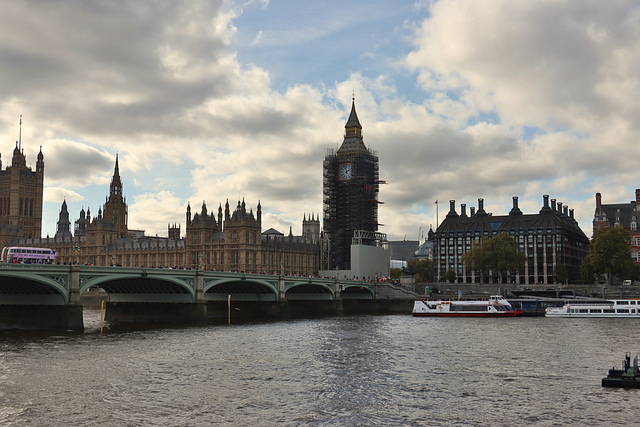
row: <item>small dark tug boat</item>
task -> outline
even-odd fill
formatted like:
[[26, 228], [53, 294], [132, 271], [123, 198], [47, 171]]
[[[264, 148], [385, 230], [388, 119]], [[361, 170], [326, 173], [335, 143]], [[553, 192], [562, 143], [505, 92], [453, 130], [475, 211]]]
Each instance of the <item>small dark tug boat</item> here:
[[602, 387], [615, 387], [636, 388], [640, 388], [640, 371], [638, 365], [638, 355], [635, 356], [633, 362], [633, 366], [631, 366], [630, 354], [625, 354], [624, 364], [623, 369], [617, 369], [613, 368], [609, 370], [607, 377], [602, 379]]

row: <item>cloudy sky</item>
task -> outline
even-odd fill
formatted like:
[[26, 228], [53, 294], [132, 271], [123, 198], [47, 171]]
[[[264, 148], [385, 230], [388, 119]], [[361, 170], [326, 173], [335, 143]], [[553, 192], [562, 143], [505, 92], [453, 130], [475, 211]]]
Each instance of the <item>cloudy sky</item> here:
[[570, 207], [589, 237], [597, 192], [603, 193], [603, 203], [625, 203], [635, 198], [634, 190], [640, 187], [639, 147], [640, 121], [640, 8], [637, 1], [561, 0], [322, 1], [274, 0], [220, 1], [0, 0], [0, 152], [6, 168], [19, 135], [19, 117], [23, 114], [22, 147], [33, 169], [40, 146], [45, 156], [43, 235], [53, 235], [62, 201], [66, 199], [73, 222], [83, 207], [95, 216], [107, 197], [116, 154], [129, 208], [129, 227], [166, 237], [168, 224], [180, 224], [184, 234], [186, 203], [199, 212], [204, 200], [210, 212], [228, 199], [233, 207], [243, 197], [249, 207], [263, 204], [263, 227], [300, 234], [302, 215], [322, 215], [322, 161], [328, 150], [337, 148], [342, 140], [353, 93], [366, 144], [380, 156], [380, 177], [389, 183], [381, 188], [379, 218], [390, 239], [417, 239], [448, 212], [449, 199], [473, 207], [483, 197], [486, 210], [496, 215], [507, 213], [516, 195], [525, 214], [539, 211], [544, 193]]

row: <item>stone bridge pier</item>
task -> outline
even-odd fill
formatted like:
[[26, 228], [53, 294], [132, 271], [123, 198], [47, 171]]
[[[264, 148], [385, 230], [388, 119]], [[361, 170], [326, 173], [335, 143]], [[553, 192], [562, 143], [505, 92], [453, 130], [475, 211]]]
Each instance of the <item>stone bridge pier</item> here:
[[204, 298], [204, 272], [197, 270], [195, 274], [195, 297], [193, 301], [167, 301], [167, 298], [157, 298], [157, 295], [149, 294], [146, 301], [127, 301], [125, 297], [120, 296], [106, 302], [105, 321], [113, 323], [148, 323], [174, 325], [204, 325], [208, 324], [207, 303]]

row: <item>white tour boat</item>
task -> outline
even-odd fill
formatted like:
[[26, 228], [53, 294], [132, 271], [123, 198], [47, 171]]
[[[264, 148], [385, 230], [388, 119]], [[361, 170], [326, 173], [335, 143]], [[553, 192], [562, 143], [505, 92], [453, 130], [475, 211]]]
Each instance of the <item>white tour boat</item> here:
[[501, 296], [495, 295], [486, 300], [419, 300], [414, 302], [413, 316], [466, 317], [512, 317], [522, 314], [522, 310], [514, 310], [510, 303]]
[[567, 302], [561, 307], [547, 307], [545, 317], [584, 317], [589, 318], [610, 317], [614, 318], [621, 317], [636, 317], [640, 318], [640, 300], [632, 299], [624, 300], [612, 300], [601, 302]]

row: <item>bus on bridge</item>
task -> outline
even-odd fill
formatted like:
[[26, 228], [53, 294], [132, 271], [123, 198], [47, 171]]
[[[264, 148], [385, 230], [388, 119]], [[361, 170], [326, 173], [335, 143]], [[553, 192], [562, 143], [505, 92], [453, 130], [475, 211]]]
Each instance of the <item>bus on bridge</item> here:
[[34, 264], [54, 264], [57, 258], [57, 254], [55, 250], [47, 248], [23, 247], [3, 247], [0, 262], [7, 263]]

